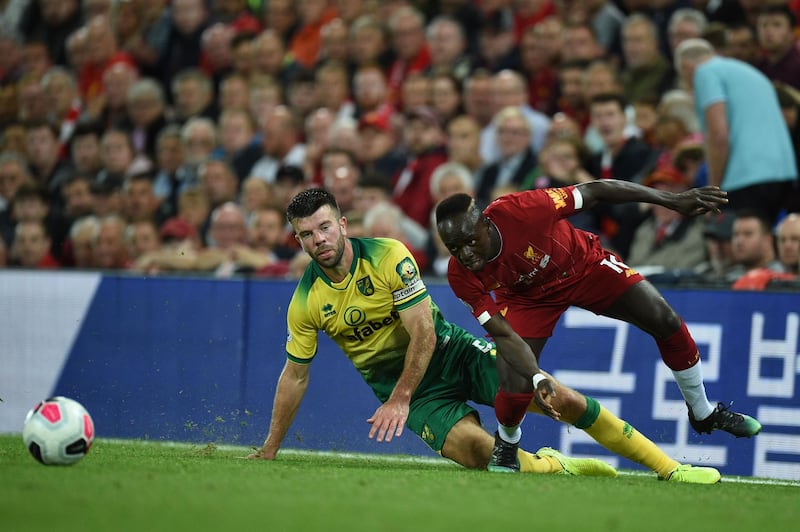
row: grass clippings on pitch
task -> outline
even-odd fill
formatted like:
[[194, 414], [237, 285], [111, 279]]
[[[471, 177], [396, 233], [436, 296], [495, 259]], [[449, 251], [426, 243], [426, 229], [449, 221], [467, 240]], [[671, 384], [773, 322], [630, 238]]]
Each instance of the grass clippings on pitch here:
[[19, 435], [0, 436], [0, 524], [3, 531], [59, 530], [202, 531], [206, 530], [329, 531], [447, 531], [540, 530], [601, 531], [784, 530], [796, 529], [800, 483], [725, 482], [712, 486], [683, 485], [656, 481], [655, 475], [624, 474], [615, 479], [533, 475], [507, 475], [465, 470], [443, 459], [424, 460], [378, 455], [345, 455], [333, 453], [285, 452], [274, 462], [242, 460], [249, 448], [97, 440], [88, 456], [76, 465], [64, 467], [42, 466], [27, 454]]

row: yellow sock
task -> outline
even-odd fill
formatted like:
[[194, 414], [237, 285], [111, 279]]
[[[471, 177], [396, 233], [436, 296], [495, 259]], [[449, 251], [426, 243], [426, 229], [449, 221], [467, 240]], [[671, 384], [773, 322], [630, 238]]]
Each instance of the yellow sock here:
[[562, 466], [555, 458], [547, 456], [539, 457], [539, 456], [528, 452], [522, 449], [518, 449], [518, 457], [520, 465], [520, 472], [529, 473], [534, 473], [547, 474], [558, 473], [563, 470]]
[[[604, 447], [617, 454], [649, 468], [665, 478], [680, 464], [668, 456], [654, 443], [625, 421], [617, 417], [590, 397], [586, 397], [587, 403], [587, 413], [574, 425], [582, 429]], [[596, 411], [596, 417], [592, 422], [591, 418]]]

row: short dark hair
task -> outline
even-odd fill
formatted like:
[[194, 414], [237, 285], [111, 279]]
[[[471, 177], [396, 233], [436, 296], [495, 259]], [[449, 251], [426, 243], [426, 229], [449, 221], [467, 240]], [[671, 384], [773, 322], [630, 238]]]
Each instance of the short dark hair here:
[[286, 211], [287, 220], [291, 223], [296, 219], [308, 217], [315, 213], [317, 210], [326, 205], [330, 206], [336, 213], [340, 213], [338, 204], [334, 196], [329, 192], [320, 188], [311, 188], [303, 191], [297, 194], [291, 201]]
[[756, 218], [764, 234], [772, 234], [772, 228], [769, 217], [763, 211], [756, 208], [745, 207], [740, 209], [735, 210], [735, 219]]
[[607, 92], [596, 95], [591, 99], [590, 106], [597, 104], [600, 104], [616, 102], [619, 106], [620, 110], [624, 111], [627, 106], [627, 102], [622, 94], [614, 92]]
[[473, 198], [467, 194], [463, 193], [457, 193], [442, 200], [436, 207], [436, 221], [437, 225], [444, 221], [465, 213], [468, 212], [473, 202]]
[[785, 2], [780, 3], [774, 2], [776, 3], [769, 3], [759, 10], [759, 16], [768, 15], [781, 15], [785, 17], [789, 23], [790, 26], [793, 30], [797, 24], [797, 20], [795, 15]]

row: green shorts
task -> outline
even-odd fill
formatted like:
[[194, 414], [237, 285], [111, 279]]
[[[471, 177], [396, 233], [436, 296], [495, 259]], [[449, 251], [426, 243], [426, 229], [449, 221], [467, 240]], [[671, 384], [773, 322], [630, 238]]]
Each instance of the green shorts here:
[[[498, 379], [496, 367], [496, 353], [494, 345], [485, 339], [479, 338], [451, 324], [448, 331], [437, 331], [438, 343], [428, 369], [411, 400], [407, 426], [435, 451], [440, 453], [450, 429], [460, 420], [469, 414], [479, 415], [474, 408], [468, 405], [467, 401], [492, 406], [498, 387]], [[375, 376], [367, 382], [382, 402], [387, 400], [396, 382], [396, 378], [382, 378]], [[398, 375], [391, 370], [389, 374]]]

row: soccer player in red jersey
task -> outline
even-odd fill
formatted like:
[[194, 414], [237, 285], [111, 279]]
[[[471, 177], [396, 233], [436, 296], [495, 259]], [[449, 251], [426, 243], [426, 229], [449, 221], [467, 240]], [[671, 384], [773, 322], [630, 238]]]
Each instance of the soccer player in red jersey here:
[[612, 252], [602, 248], [597, 235], [574, 228], [565, 218], [598, 203], [644, 202], [668, 207], [688, 216], [718, 211], [727, 201], [725, 192], [716, 187], [698, 188], [675, 194], [620, 180], [607, 179], [561, 188], [538, 189], [502, 196], [481, 212], [469, 195], [457, 194], [442, 201], [436, 208], [437, 230], [453, 256], [448, 267], [448, 283], [496, 343], [500, 387], [494, 402], [499, 425], [490, 470], [514, 469], [512, 461], [522, 432], [519, 426], [532, 400], [550, 418], [570, 420], [580, 419], [587, 409], [586, 400], [575, 400], [580, 394], [558, 394], [559, 384], [539, 371], [538, 359], [560, 316], [572, 305], [631, 323], [654, 337], [663, 361], [672, 371], [688, 407], [691, 426], [700, 433], [722, 430], [741, 438], [759, 434], [762, 425], [754, 418], [728, 410], [722, 403], [712, 405], [705, 394], [699, 352], [682, 319], [649, 282]]

